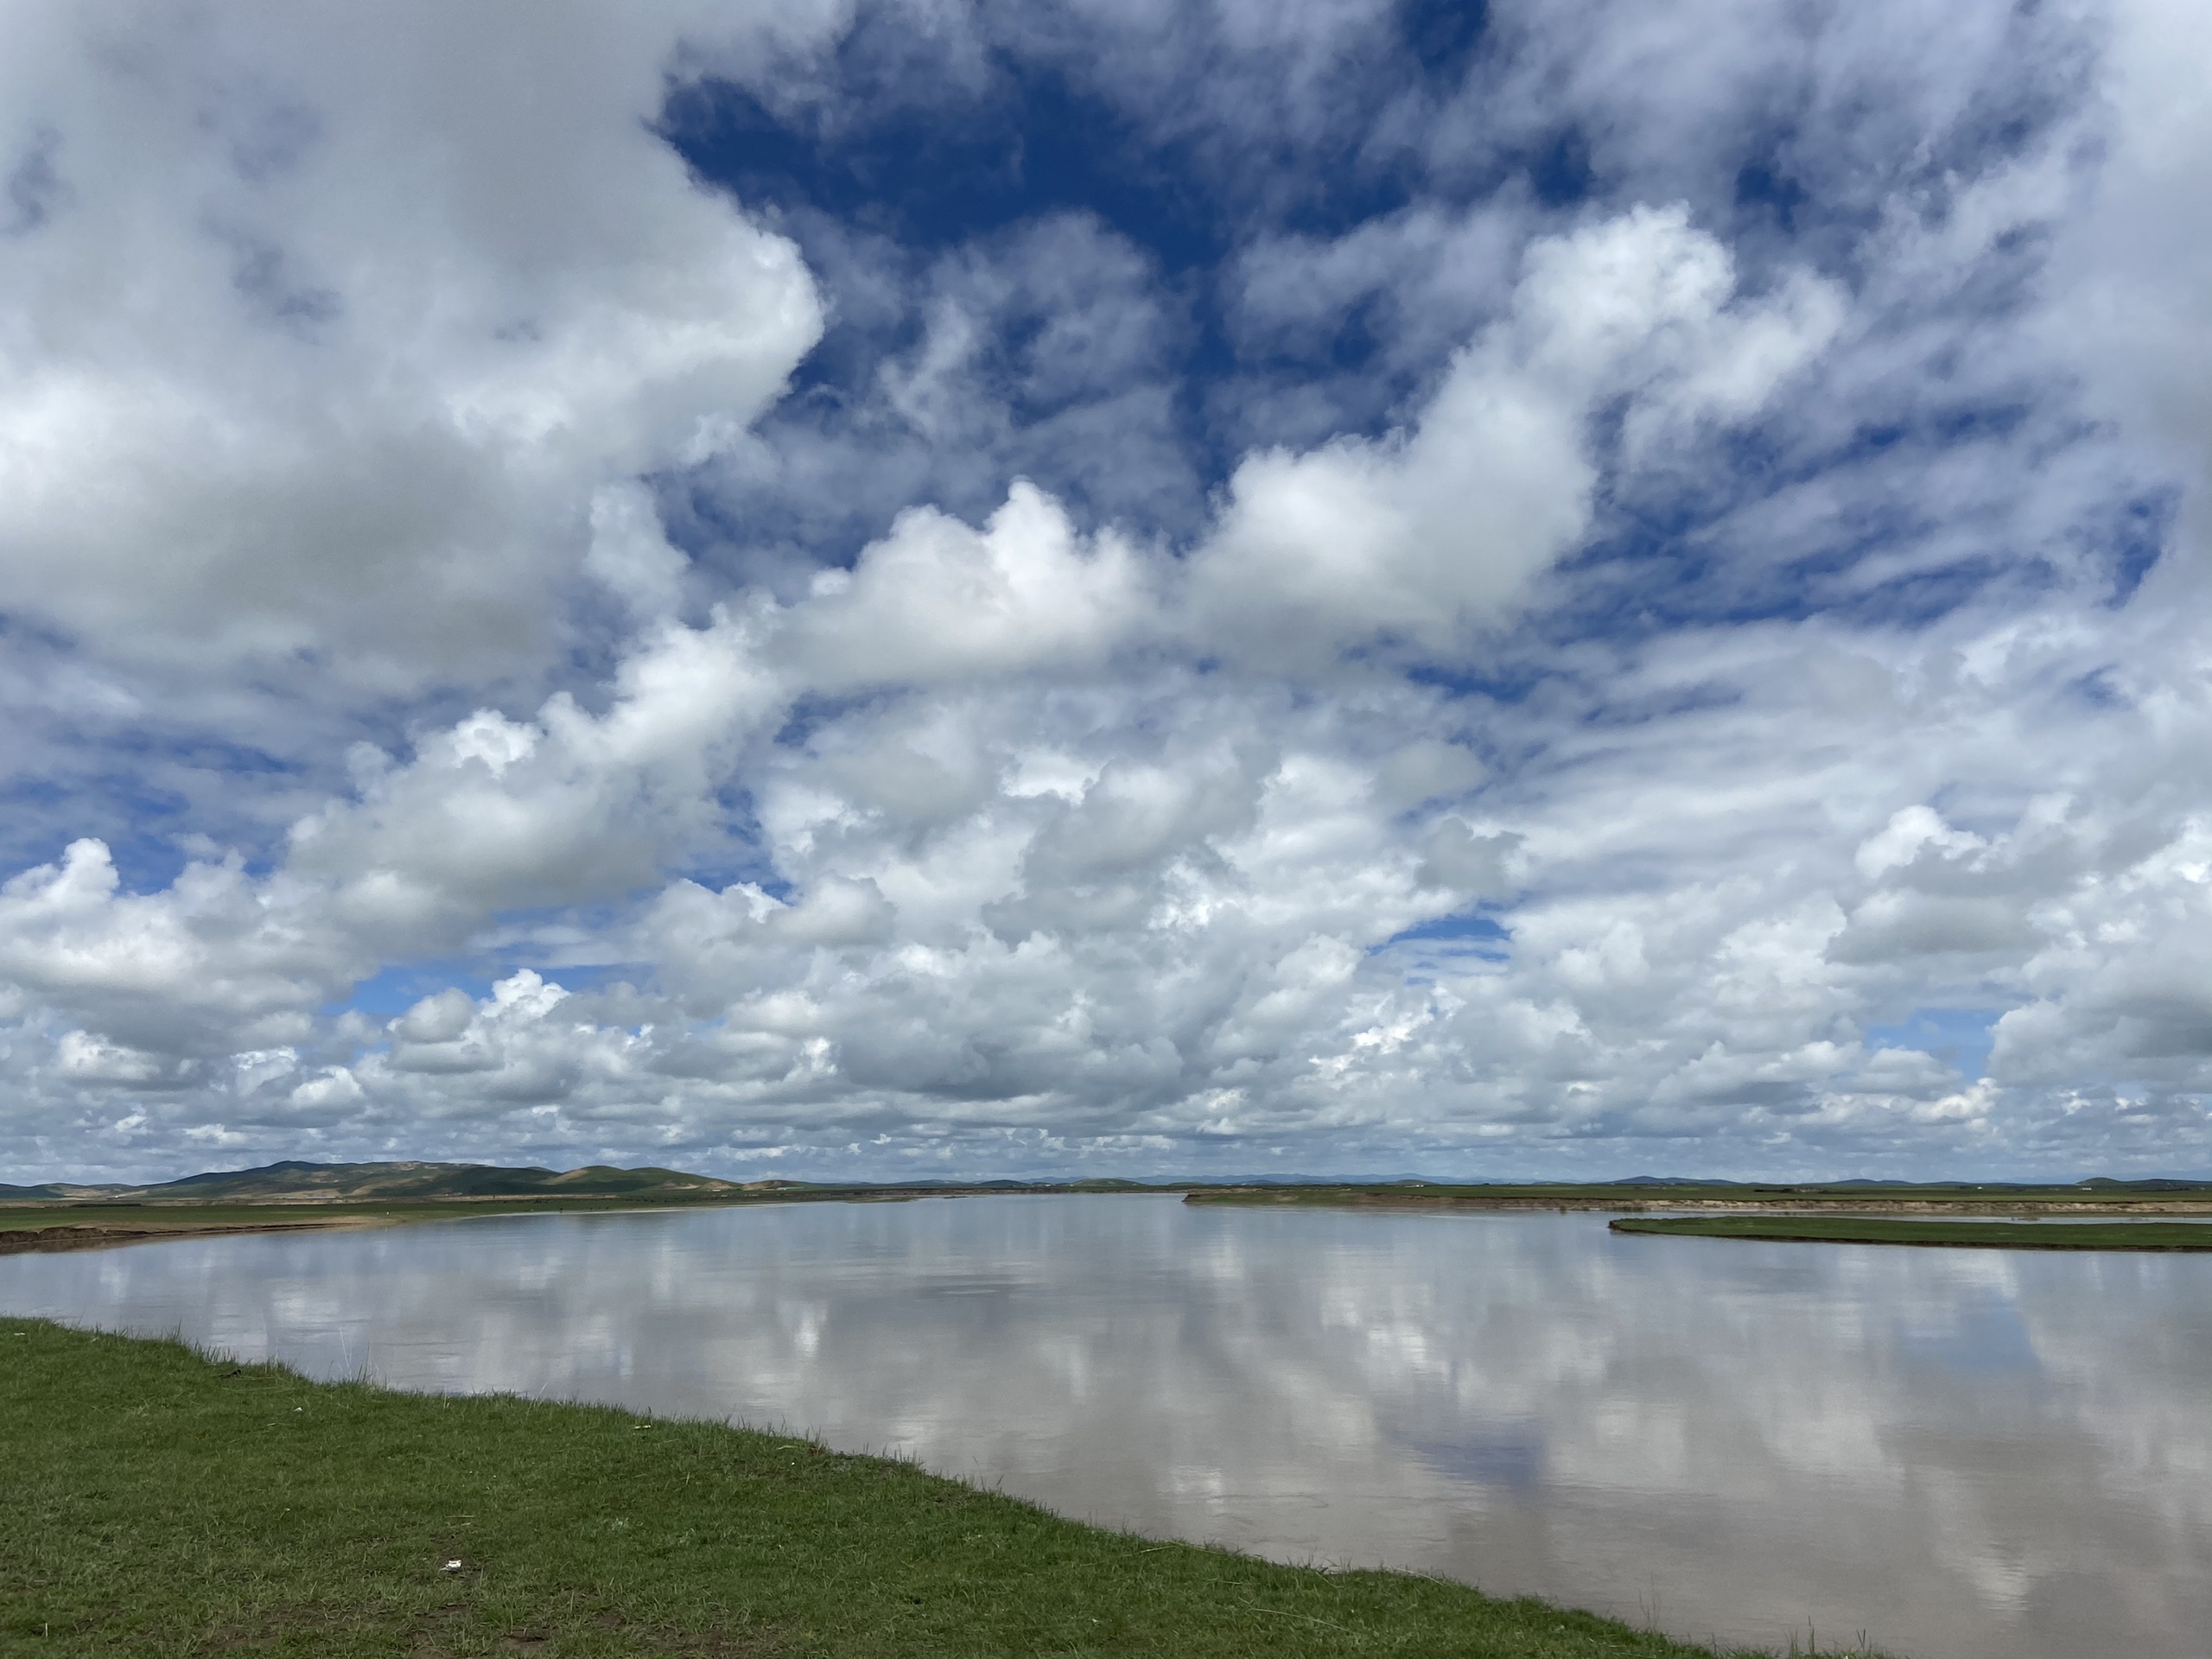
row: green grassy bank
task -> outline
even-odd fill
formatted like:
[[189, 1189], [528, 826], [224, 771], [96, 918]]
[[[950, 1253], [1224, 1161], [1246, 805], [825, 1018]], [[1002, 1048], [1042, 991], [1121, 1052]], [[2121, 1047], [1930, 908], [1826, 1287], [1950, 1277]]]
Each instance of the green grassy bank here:
[[341, 1197], [288, 1202], [280, 1198], [0, 1201], [0, 1255], [21, 1251], [99, 1248], [195, 1235], [314, 1230], [493, 1216], [711, 1208], [807, 1202], [902, 1202], [955, 1196], [1115, 1192], [1130, 1190], [1127, 1184], [1072, 1183], [1052, 1185], [952, 1187], [834, 1186], [783, 1184], [758, 1190], [729, 1186], [709, 1192], [589, 1192], [362, 1199]]
[[72, 1233], [86, 1244], [123, 1243], [200, 1233], [302, 1230], [485, 1216], [725, 1206], [747, 1198], [632, 1198], [580, 1196], [467, 1200], [170, 1203], [155, 1204], [80, 1202], [69, 1204], [0, 1205], [0, 1253], [10, 1248], [11, 1235], [48, 1234], [48, 1248], [67, 1243]]
[[1644, 1211], [1694, 1209], [1723, 1213], [1819, 1211], [1948, 1215], [2103, 1214], [2114, 1216], [2161, 1214], [2212, 1216], [2212, 1185], [2176, 1180], [2123, 1181], [2095, 1179], [2069, 1185], [1910, 1183], [1770, 1184], [1624, 1181], [1573, 1184], [1446, 1183], [1408, 1181], [1193, 1186], [1186, 1192], [1186, 1204], [1255, 1206], [1370, 1207], [1414, 1210]]
[[1181, 1192], [1192, 1205], [1382, 1208], [1421, 1211], [1768, 1212], [1778, 1209], [1947, 1215], [2212, 1215], [2212, 1186], [2169, 1180], [2128, 1182], [2097, 1179], [2065, 1186], [1846, 1184], [1842, 1185], [1646, 1183], [1516, 1185], [1402, 1181], [1274, 1185], [1141, 1185], [1120, 1179], [1057, 1182], [987, 1181], [966, 1185], [818, 1185], [784, 1180], [739, 1185], [671, 1170], [592, 1167], [570, 1172], [408, 1163], [330, 1166], [293, 1164], [191, 1177], [145, 1188], [0, 1187], [0, 1253], [106, 1247], [186, 1235], [369, 1226], [476, 1216], [823, 1202], [899, 1202], [961, 1196]]
[[721, 1656], [1123, 1655], [1688, 1656], [1709, 1653], [1605, 1620], [1413, 1575], [1312, 1571], [1091, 1528], [890, 1461], [836, 1454], [800, 1440], [513, 1398], [410, 1396], [360, 1385], [315, 1385], [281, 1369], [213, 1362], [176, 1344], [75, 1332], [43, 1322], [0, 1319], [0, 1651], [10, 1656], [365, 1655]]
[[2057, 1250], [2212, 1251], [2212, 1224], [2149, 1222], [2048, 1224], [1828, 1217], [1720, 1215], [1680, 1217], [1622, 1217], [1609, 1224], [1616, 1232], [1782, 1242], [1835, 1243]]

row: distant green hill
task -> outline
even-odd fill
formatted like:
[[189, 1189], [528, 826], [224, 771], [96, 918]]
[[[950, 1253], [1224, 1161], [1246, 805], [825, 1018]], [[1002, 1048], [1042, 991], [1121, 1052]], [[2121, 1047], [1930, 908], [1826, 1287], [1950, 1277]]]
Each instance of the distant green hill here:
[[529, 1196], [662, 1197], [739, 1192], [739, 1184], [664, 1168], [624, 1169], [599, 1165], [562, 1173], [541, 1167], [513, 1168], [465, 1164], [412, 1161], [333, 1164], [288, 1160], [251, 1170], [205, 1173], [153, 1185], [51, 1183], [31, 1186], [0, 1185], [0, 1200], [87, 1199], [113, 1201], [276, 1202], [513, 1198]]

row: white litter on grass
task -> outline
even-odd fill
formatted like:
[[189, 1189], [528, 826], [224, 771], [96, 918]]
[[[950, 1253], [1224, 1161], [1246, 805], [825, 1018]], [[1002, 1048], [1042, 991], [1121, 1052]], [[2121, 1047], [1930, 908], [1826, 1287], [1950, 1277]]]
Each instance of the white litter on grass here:
[[457, 1559], [448, 1560], [443, 1563], [442, 1570], [450, 1573], [461, 1571], [463, 1567], [464, 1564], [462, 1560]]

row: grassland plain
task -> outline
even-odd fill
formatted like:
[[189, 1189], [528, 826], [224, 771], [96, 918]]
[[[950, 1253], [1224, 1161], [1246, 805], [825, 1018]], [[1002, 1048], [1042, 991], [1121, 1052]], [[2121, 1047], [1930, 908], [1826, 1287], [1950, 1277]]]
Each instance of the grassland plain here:
[[2212, 1216], [2212, 1184], [2177, 1180], [2121, 1181], [2095, 1179], [2070, 1185], [1849, 1183], [1832, 1185], [1766, 1185], [1728, 1182], [1628, 1181], [1591, 1184], [1466, 1184], [1416, 1181], [1193, 1186], [1184, 1200], [1192, 1205], [1378, 1208], [1427, 1211], [1661, 1212], [1773, 1215], [1792, 1212], [1945, 1216]]
[[2180, 1222], [2045, 1223], [1853, 1217], [1759, 1216], [1723, 1215], [1669, 1217], [1638, 1217], [1616, 1218], [1609, 1226], [1616, 1232], [1775, 1242], [1834, 1243], [1940, 1247], [2157, 1252], [2212, 1251], [2212, 1224]]
[[515, 1397], [407, 1395], [360, 1383], [319, 1384], [274, 1366], [233, 1364], [172, 1344], [83, 1332], [39, 1321], [0, 1319], [0, 1439], [8, 1463], [0, 1518], [0, 1653], [44, 1656], [315, 1655], [772, 1656], [1495, 1656], [1498, 1659], [1686, 1659], [1715, 1651], [1531, 1599], [1494, 1599], [1454, 1582], [1383, 1572], [1325, 1572], [1090, 1527], [892, 1460], [836, 1453], [806, 1440]]
[[910, 1201], [932, 1198], [1019, 1193], [1085, 1192], [1128, 1190], [1125, 1184], [1081, 1183], [1051, 1185], [1005, 1183], [974, 1186], [851, 1187], [777, 1183], [741, 1189], [730, 1185], [709, 1192], [558, 1192], [365, 1199], [339, 1198], [288, 1201], [280, 1198], [239, 1199], [84, 1199], [0, 1202], [0, 1255], [107, 1247], [191, 1236], [315, 1230], [493, 1216], [721, 1207], [766, 1203]]
[[296, 1231], [481, 1216], [803, 1202], [895, 1202], [960, 1196], [1180, 1192], [1191, 1204], [1490, 1211], [1693, 1211], [1771, 1214], [1795, 1211], [1936, 1215], [2212, 1215], [2212, 1185], [2177, 1180], [2090, 1180], [2069, 1185], [1847, 1184], [1833, 1185], [1632, 1181], [1597, 1184], [1469, 1184], [1416, 1181], [1273, 1184], [1154, 1183], [1108, 1179], [828, 1185], [778, 1179], [741, 1184], [670, 1169], [593, 1166], [569, 1171], [416, 1162], [320, 1165], [293, 1161], [245, 1171], [213, 1172], [145, 1186], [0, 1185], [0, 1254], [106, 1247], [193, 1234]]
[[349, 1201], [130, 1204], [92, 1202], [0, 1205], [0, 1253], [99, 1247], [197, 1235], [296, 1231], [492, 1216], [716, 1206], [750, 1200], [743, 1196], [702, 1198], [557, 1197], [357, 1203]]

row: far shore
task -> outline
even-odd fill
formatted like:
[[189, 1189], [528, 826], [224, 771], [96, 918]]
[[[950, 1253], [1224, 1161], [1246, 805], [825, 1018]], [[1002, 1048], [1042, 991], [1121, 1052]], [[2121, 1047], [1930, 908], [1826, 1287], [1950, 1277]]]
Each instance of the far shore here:
[[[1685, 1217], [1988, 1217], [2212, 1218], [2212, 1187], [2142, 1191], [2069, 1188], [1730, 1186], [1613, 1185], [1478, 1185], [1409, 1183], [1158, 1185], [1098, 1181], [897, 1185], [814, 1185], [779, 1181], [695, 1192], [592, 1193], [460, 1194], [384, 1199], [345, 1197], [110, 1199], [49, 1198], [0, 1202], [0, 1255], [105, 1249], [186, 1237], [357, 1229], [477, 1217], [652, 1211], [804, 1202], [883, 1203], [958, 1197], [1132, 1193], [1181, 1198], [1191, 1205], [1277, 1207], [1342, 1207], [1435, 1213], [1580, 1212]], [[2043, 1243], [2039, 1248], [2088, 1248], [2085, 1241]]]
[[226, 1199], [214, 1203], [181, 1199], [124, 1200], [46, 1199], [0, 1204], [0, 1255], [110, 1248], [186, 1237], [310, 1231], [397, 1225], [416, 1222], [552, 1213], [628, 1213], [798, 1202], [900, 1202], [928, 1198], [1094, 1190], [1077, 1185], [1037, 1186], [817, 1187], [777, 1182], [701, 1195], [448, 1196], [398, 1201], [337, 1198]]
[[2034, 1222], [1817, 1216], [1760, 1216], [1636, 1217], [1614, 1220], [1610, 1230], [1620, 1234], [1765, 1242], [2060, 1251], [2113, 1251], [2146, 1253], [2212, 1252], [2212, 1226], [2201, 1223], [2133, 1219], [2102, 1224], [2094, 1222], [2050, 1226]]
[[1629, 1215], [1662, 1214], [1769, 1216], [2132, 1217], [2158, 1216], [2212, 1217], [2212, 1187], [2144, 1193], [2085, 1194], [2076, 1188], [2022, 1188], [1999, 1192], [1973, 1188], [1857, 1189], [1827, 1187], [1704, 1188], [1600, 1186], [1500, 1187], [1320, 1185], [1280, 1187], [1251, 1185], [1192, 1189], [1185, 1201], [1193, 1204], [1376, 1208], [1429, 1211], [1587, 1211]]

